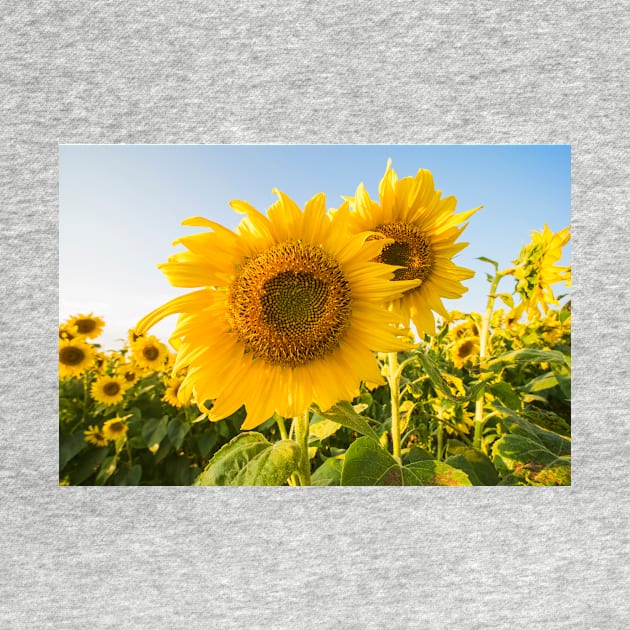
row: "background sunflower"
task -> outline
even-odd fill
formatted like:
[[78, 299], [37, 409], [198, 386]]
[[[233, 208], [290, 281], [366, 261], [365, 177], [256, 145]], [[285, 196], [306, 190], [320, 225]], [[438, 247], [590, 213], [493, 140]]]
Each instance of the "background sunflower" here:
[[481, 207], [454, 215], [456, 200], [453, 196], [442, 200], [440, 191], [435, 191], [432, 173], [424, 169], [419, 170], [415, 177], [405, 177], [400, 181], [389, 160], [379, 187], [379, 202], [373, 201], [362, 183], [358, 187], [354, 197], [348, 200], [353, 210], [350, 219], [350, 229], [354, 234], [369, 230], [394, 241], [385, 247], [376, 260], [400, 267], [396, 272], [396, 280], [419, 280], [419, 285], [406, 291], [402, 297], [393, 301], [393, 307], [402, 314], [406, 321], [412, 320], [419, 334], [426, 332], [433, 334], [435, 327], [433, 310], [447, 319], [448, 315], [441, 298], [459, 298], [468, 290], [461, 282], [474, 276], [474, 271], [455, 265], [452, 258], [468, 244], [456, 242], [467, 225], [462, 223]]

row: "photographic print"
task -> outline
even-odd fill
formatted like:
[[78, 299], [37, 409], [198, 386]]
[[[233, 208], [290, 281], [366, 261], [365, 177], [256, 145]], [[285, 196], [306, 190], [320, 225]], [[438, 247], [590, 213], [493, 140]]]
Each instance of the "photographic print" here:
[[59, 481], [60, 485], [475, 486], [562, 486], [571, 484], [571, 311], [570, 288], [571, 153], [569, 145], [60, 145], [59, 150], [60, 298], [59, 329]]

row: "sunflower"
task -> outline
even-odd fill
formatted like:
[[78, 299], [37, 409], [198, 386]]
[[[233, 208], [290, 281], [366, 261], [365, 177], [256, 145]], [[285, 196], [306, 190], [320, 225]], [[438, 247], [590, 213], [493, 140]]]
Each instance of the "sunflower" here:
[[106, 446], [108, 442], [108, 438], [104, 435], [103, 430], [96, 426], [89, 426], [87, 430], [84, 431], [85, 441], [99, 447]]
[[131, 362], [122, 362], [118, 363], [115, 371], [117, 375], [123, 377], [125, 381], [127, 387], [132, 386], [140, 377], [142, 370], [135, 363], [130, 361]]
[[106, 375], [99, 378], [92, 384], [91, 391], [91, 395], [93, 399], [106, 405], [115, 405], [121, 401], [127, 388], [124, 378], [120, 376], [110, 376]]
[[125, 436], [127, 432], [128, 428], [126, 420], [130, 416], [123, 417], [125, 418], [116, 417], [105, 422], [103, 426], [103, 433], [105, 438], [111, 441], [115, 441]]
[[166, 360], [169, 354], [168, 350], [165, 345], [158, 340], [156, 336], [139, 336], [131, 346], [133, 357], [137, 365], [143, 369], [151, 369], [157, 371], [164, 369]]
[[464, 337], [456, 342], [453, 348], [452, 355], [452, 359], [455, 366], [461, 369], [466, 363], [471, 362], [478, 356], [479, 350], [479, 337]]
[[67, 378], [80, 375], [90, 368], [94, 365], [95, 357], [93, 348], [88, 344], [79, 338], [59, 341], [59, 375], [61, 379]]
[[[400, 338], [402, 322], [399, 317], [385, 310], [382, 305], [418, 283], [414, 281], [391, 282], [393, 267], [373, 262], [389, 240], [368, 240], [368, 233], [348, 238], [348, 211], [339, 212], [332, 218], [326, 215], [325, 196], [320, 193], [307, 202], [303, 212], [288, 196], [274, 189], [278, 197], [265, 216], [244, 201], [232, 201], [232, 208], [245, 214], [235, 233], [205, 218], [186, 219], [184, 225], [211, 228], [205, 232], [176, 240], [189, 250], [174, 255], [161, 268], [173, 286], [202, 289], [181, 296], [156, 309], [138, 323], [137, 332], [141, 334], [166, 316], [181, 313], [170, 343], [178, 350], [174, 371], [189, 368], [178, 393], [179, 398], [191, 394], [211, 420], [225, 419], [245, 404], [247, 416], [242, 429], [253, 429], [277, 412], [283, 417], [295, 417], [305, 412], [314, 401], [325, 410], [340, 400], [354, 398], [362, 380], [384, 383], [373, 350], [386, 352], [409, 348], [411, 342]], [[214, 400], [211, 411], [203, 402]]]
[[59, 340], [62, 340], [66, 341], [71, 340], [78, 336], [77, 330], [75, 326], [71, 326], [66, 323], [62, 324], [59, 324]]
[[105, 323], [103, 319], [90, 313], [89, 315], [81, 314], [72, 317], [67, 320], [66, 324], [75, 327], [78, 335], [87, 339], [93, 339], [98, 337], [102, 333]]
[[468, 318], [466, 321], [453, 327], [450, 331], [450, 334], [453, 339], [458, 340], [464, 337], [477, 336], [479, 335], [479, 331], [476, 322]]
[[399, 181], [389, 159], [385, 174], [379, 185], [379, 202], [373, 202], [362, 183], [358, 187], [354, 198], [345, 201], [354, 207], [350, 222], [352, 234], [370, 230], [392, 240], [375, 260], [400, 267], [395, 272], [395, 281], [416, 280], [418, 285], [404, 293], [401, 298], [393, 301], [393, 306], [407, 321], [412, 320], [420, 335], [424, 332], [434, 333], [435, 328], [434, 310], [446, 319], [450, 316], [442, 302], [442, 298], [460, 298], [467, 290], [460, 281], [473, 277], [474, 271], [454, 265], [452, 258], [468, 244], [455, 242], [468, 224], [460, 225], [481, 207], [453, 215], [457, 200], [453, 197], [441, 199], [441, 191], [435, 191], [433, 177], [430, 171], [421, 168], [415, 177], [405, 177]]
[[164, 401], [175, 407], [182, 407], [188, 402], [185, 400], [179, 400], [178, 393], [184, 380], [184, 377], [172, 377], [166, 381], [166, 387], [164, 395], [161, 399]]
[[523, 247], [517, 260], [513, 261], [516, 266], [512, 273], [517, 280], [516, 290], [522, 298], [522, 302], [519, 313], [526, 309], [531, 316], [540, 314], [540, 307], [546, 315], [550, 304], [558, 304], [552, 289], [552, 285], [561, 282], [570, 285], [570, 266], [559, 266], [554, 264], [562, 258], [562, 249], [570, 239], [569, 226], [554, 234], [545, 222], [543, 230], [539, 232], [533, 231], [531, 243]]

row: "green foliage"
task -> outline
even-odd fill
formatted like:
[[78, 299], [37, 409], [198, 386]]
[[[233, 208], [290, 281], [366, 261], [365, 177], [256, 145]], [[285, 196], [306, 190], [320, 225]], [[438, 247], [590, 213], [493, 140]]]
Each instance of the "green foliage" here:
[[262, 434], [255, 432], [241, 433], [219, 450], [199, 477], [195, 485], [230, 485], [237, 486], [258, 485], [273, 486], [282, 485], [299, 466], [300, 448], [298, 444], [291, 440], [281, 440], [271, 444]]
[[341, 485], [368, 486], [466, 485], [472, 485], [466, 473], [444, 463], [433, 460], [421, 460], [404, 465], [398, 463], [389, 452], [383, 449], [381, 445], [368, 437], [362, 437], [352, 443], [345, 455], [341, 477]]

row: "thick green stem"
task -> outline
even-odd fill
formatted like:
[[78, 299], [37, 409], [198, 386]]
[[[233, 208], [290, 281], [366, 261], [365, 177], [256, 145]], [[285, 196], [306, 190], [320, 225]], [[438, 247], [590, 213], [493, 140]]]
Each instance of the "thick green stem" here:
[[[505, 274], [497, 271], [492, 283], [488, 297], [486, 310], [482, 318], [481, 329], [479, 337], [479, 358], [480, 370], [483, 370], [484, 364], [484, 360], [487, 354], [489, 338], [489, 329], [495, 301], [498, 284]], [[485, 421], [483, 416], [484, 404], [484, 391], [482, 390], [475, 401], [475, 415], [473, 445], [475, 449], [481, 449], [483, 426]]]
[[296, 440], [301, 449], [301, 461], [297, 473], [302, 486], [311, 486], [310, 463], [308, 452], [309, 425], [310, 423], [309, 412], [308, 408], [304, 413], [295, 418], [295, 430]]
[[391, 409], [392, 439], [393, 451], [393, 455], [399, 464], [402, 463], [401, 454], [400, 408], [400, 394], [399, 387], [401, 371], [398, 364], [397, 352], [388, 353], [388, 367], [389, 367], [387, 379], [390, 387]]

